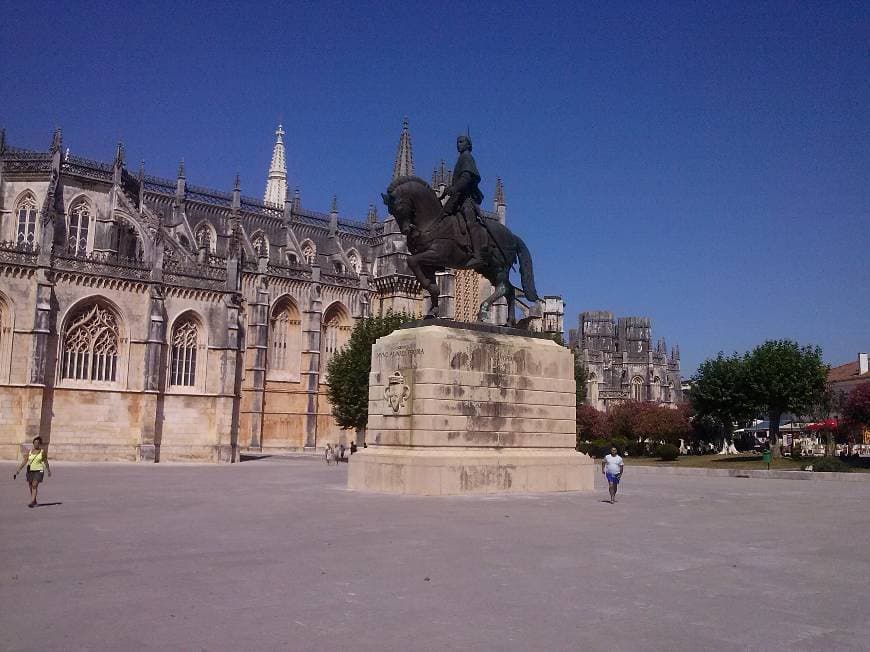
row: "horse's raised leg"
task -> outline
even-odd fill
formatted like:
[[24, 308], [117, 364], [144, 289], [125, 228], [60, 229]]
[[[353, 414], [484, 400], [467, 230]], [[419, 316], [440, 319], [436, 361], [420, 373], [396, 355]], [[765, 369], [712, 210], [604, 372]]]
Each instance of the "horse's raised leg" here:
[[438, 287], [435, 272], [436, 268], [429, 264], [427, 259], [432, 258], [432, 254], [429, 250], [408, 257], [407, 262], [409, 267], [425, 291], [429, 293], [431, 306], [424, 318], [437, 318], [439, 315], [439, 301], [440, 291]]

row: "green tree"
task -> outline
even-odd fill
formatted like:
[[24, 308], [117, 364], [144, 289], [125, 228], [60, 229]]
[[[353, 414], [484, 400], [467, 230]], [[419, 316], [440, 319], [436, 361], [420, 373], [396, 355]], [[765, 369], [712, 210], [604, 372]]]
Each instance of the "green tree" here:
[[717, 357], [705, 360], [692, 378], [692, 386], [689, 397], [695, 412], [702, 420], [706, 417], [714, 421], [721, 430], [728, 445], [732, 442], [735, 421], [739, 423], [747, 421], [756, 413], [756, 407], [747, 394], [746, 373], [746, 361], [736, 354], [725, 356], [721, 351]]
[[393, 332], [398, 326], [414, 319], [405, 313], [395, 313], [388, 311], [385, 315], [369, 317], [358, 321], [354, 327], [346, 346], [332, 357], [327, 366], [327, 394], [332, 406], [332, 413], [341, 429], [354, 429], [358, 432], [366, 428], [368, 416], [369, 376], [371, 369], [371, 349], [376, 340]]
[[802, 347], [792, 340], [771, 340], [757, 347], [745, 356], [746, 373], [745, 390], [750, 401], [764, 410], [768, 416], [771, 454], [775, 457], [779, 457], [779, 424], [781, 415], [786, 412], [801, 414], [809, 410], [825, 391], [827, 367], [821, 360], [821, 351], [820, 347], [806, 346]]

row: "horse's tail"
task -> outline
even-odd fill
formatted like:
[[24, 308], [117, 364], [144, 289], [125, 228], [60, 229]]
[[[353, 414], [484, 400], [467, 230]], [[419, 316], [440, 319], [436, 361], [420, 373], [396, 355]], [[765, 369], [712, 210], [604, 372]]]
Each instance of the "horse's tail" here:
[[533, 266], [531, 256], [529, 251], [522, 239], [515, 235], [517, 243], [520, 276], [523, 292], [527, 299], [531, 301], [538, 301], [539, 297], [535, 287]]

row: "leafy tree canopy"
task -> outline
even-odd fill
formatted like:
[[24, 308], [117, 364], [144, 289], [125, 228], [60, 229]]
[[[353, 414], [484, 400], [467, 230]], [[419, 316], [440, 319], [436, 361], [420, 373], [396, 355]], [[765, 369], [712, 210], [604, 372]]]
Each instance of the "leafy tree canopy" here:
[[384, 315], [365, 318], [356, 323], [346, 346], [332, 357], [327, 366], [328, 396], [332, 406], [332, 413], [340, 427], [344, 429], [361, 429], [366, 428], [368, 417], [369, 376], [371, 369], [371, 349], [376, 340], [391, 333], [399, 326], [414, 318], [405, 313], [394, 313], [389, 311]]
[[736, 354], [725, 357], [721, 351], [717, 357], [703, 361], [693, 379], [690, 394], [690, 401], [697, 415], [702, 418], [707, 417], [716, 422], [725, 433], [729, 438], [733, 430], [733, 424], [748, 421], [756, 412], [756, 408], [747, 393], [746, 370], [747, 366], [745, 360]]
[[749, 399], [757, 405], [766, 408], [769, 413], [778, 416], [785, 412], [802, 413], [809, 409], [825, 391], [827, 367], [821, 360], [821, 348], [810, 346], [802, 347], [790, 340], [771, 340], [757, 347], [745, 356], [746, 372], [746, 389]]
[[746, 372], [746, 392], [751, 401], [766, 411], [770, 422], [769, 439], [773, 456], [779, 456], [779, 419], [784, 412], [805, 413], [821, 400], [826, 386], [827, 366], [821, 361], [821, 351], [820, 347], [806, 346], [802, 347], [790, 340], [771, 340], [757, 347], [745, 356]]

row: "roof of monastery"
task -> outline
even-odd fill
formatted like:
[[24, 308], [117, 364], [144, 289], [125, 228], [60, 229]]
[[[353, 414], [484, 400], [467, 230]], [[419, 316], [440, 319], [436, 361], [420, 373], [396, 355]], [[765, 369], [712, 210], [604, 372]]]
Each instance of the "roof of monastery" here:
[[[71, 154], [68, 149], [63, 158], [62, 171], [67, 174], [112, 183], [113, 163], [91, 159]], [[185, 183], [184, 201], [224, 209], [228, 213], [232, 210], [233, 192]], [[359, 237], [371, 237], [379, 234], [383, 223], [378, 221], [374, 207], [369, 208], [369, 222], [337, 217], [338, 232]], [[48, 172], [51, 158], [50, 152], [35, 151], [6, 145], [2, 150], [3, 158], [31, 162], [35, 171]], [[311, 210], [300, 206], [298, 189], [292, 199], [292, 221], [325, 229], [329, 228], [330, 214]], [[283, 206], [268, 204], [257, 198], [240, 196], [240, 213], [280, 220], [284, 215]], [[170, 200], [175, 199], [177, 180], [143, 174], [140, 166], [139, 178], [143, 181], [145, 192]], [[180, 178], [184, 175], [182, 162], [179, 171]]]
[[[284, 132], [280, 124], [275, 132], [276, 140], [269, 171], [269, 176], [264, 197], [276, 198], [280, 193], [276, 189], [283, 190], [290, 209], [290, 220], [294, 223], [328, 230], [334, 213], [338, 233], [359, 238], [374, 238], [383, 234], [383, 221], [379, 220], [375, 206], [370, 205], [365, 221], [338, 217], [334, 198], [331, 213], [319, 212], [301, 207], [298, 187], [291, 197], [286, 185], [286, 166], [283, 139]], [[231, 213], [234, 192], [188, 184], [185, 179], [183, 200], [194, 213], [199, 213], [197, 205], [207, 212], [216, 209], [218, 213]], [[162, 204], [175, 200], [179, 180], [184, 178], [184, 161], [179, 166], [178, 177], [174, 180], [144, 173], [144, 161], [140, 166], [137, 175], [124, 168], [131, 177], [142, 184], [150, 202]], [[114, 162], [99, 161], [71, 154], [67, 148], [63, 158], [62, 171], [67, 174], [112, 183]], [[28, 171], [50, 172], [51, 153], [12, 147], [5, 143], [5, 132], [0, 129], [0, 152], [6, 161], [19, 160], [22, 171], [27, 166]], [[240, 195], [239, 212], [243, 216], [281, 220], [285, 218], [284, 206], [252, 197]], [[393, 178], [414, 173], [413, 156], [407, 117], [405, 117], [393, 169]], [[451, 183], [452, 172], [442, 160], [440, 166], [433, 171], [432, 186]], [[496, 181], [495, 202], [504, 206], [504, 189], [500, 176]], [[116, 158], [123, 164], [123, 146], [119, 143]], [[59, 129], [55, 135], [56, 143], [60, 144]], [[487, 216], [495, 218], [495, 214], [484, 210]], [[8, 163], [7, 170], [15, 171]]]

